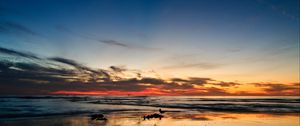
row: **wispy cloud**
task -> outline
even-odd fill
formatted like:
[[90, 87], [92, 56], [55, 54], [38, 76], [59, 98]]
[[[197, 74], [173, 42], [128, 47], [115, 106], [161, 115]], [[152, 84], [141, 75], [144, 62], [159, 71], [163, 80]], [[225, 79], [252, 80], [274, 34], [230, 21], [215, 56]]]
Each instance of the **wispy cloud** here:
[[39, 59], [39, 57], [31, 53], [28, 53], [16, 51], [9, 49], [0, 47], [0, 53], [12, 55], [19, 56], [27, 58], [30, 58]]
[[119, 41], [111, 39], [100, 39], [92, 35], [86, 33], [82, 33], [76, 32], [64, 26], [58, 25], [60, 26], [56, 26], [56, 29], [62, 32], [69, 33], [71, 35], [72, 35], [83, 38], [83, 39], [87, 39], [99, 42], [107, 45], [120, 47], [124, 48], [135, 49], [140, 49], [145, 51], [152, 50], [161, 50], [158, 48], [144, 47], [144, 46], [128, 44], [124, 42]]
[[123, 47], [128, 48], [130, 48], [130, 46], [126, 44], [121, 43], [115, 40], [99, 40], [99, 42], [110, 45]]
[[41, 36], [41, 34], [32, 30], [32, 29], [24, 25], [23, 25], [20, 23], [10, 21], [6, 21], [4, 22], [0, 22], [0, 33], [3, 32], [1, 33], [14, 34], [23, 34], [37, 36]]

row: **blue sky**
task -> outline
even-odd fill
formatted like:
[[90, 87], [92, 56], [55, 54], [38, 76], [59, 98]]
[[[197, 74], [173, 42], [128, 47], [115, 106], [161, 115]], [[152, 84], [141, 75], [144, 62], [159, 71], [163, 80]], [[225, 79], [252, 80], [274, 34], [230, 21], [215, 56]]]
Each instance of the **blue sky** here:
[[252, 80], [257, 81], [293, 82], [299, 80], [299, 0], [173, 0], [45, 0], [41, 1], [35, 0], [0, 0], [0, 47], [34, 53], [44, 57], [62, 57], [74, 60], [93, 68], [107, 68], [113, 65], [148, 71], [155, 71], [164, 77], [174, 77], [205, 76], [234, 81], [235, 80], [248, 82]]

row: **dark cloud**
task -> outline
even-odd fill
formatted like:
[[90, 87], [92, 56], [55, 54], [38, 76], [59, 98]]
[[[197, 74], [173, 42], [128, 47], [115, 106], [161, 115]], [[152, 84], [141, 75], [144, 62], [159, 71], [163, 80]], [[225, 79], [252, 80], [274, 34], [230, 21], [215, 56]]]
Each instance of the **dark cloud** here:
[[[39, 57], [33, 54], [13, 50], [0, 47], [0, 94], [49, 94], [60, 91], [75, 91], [79, 92], [100, 91], [104, 91], [138, 92], [141, 91], [158, 89], [160, 93], [165, 94], [198, 95], [234, 95], [221, 88], [224, 87], [239, 86], [240, 84], [233, 82], [228, 82], [218, 81], [210, 78], [192, 77], [184, 79], [180, 78], [163, 79], [156, 77], [147, 77], [141, 76], [142, 73], [138, 72], [137, 76], [129, 78], [123, 75], [119, 76], [119, 73], [133, 72], [135, 75], [137, 71], [132, 71], [123, 67], [111, 66], [108, 70], [102, 69], [93, 69], [86, 66], [73, 60], [59, 57], [47, 58]], [[256, 83], [255, 85], [262, 88], [267, 94], [276, 95], [281, 94], [288, 95], [290, 94], [294, 95], [299, 94], [299, 84], [264, 84]], [[241, 95], [255, 95], [245, 92], [240, 92]], [[220, 87], [211, 87], [216, 85]]]
[[30, 53], [20, 52], [10, 49], [8, 49], [0, 47], [0, 53], [11, 55], [19, 56], [28, 58], [39, 59], [36, 55]]
[[[77, 81], [82, 82], [82, 80], [86, 80], [86, 82], [93, 81], [105, 81], [109, 80], [109, 74], [104, 71], [106, 70], [94, 70], [78, 63], [72, 60], [57, 57], [44, 59], [28, 53], [20, 52], [4, 48], [0, 48], [0, 52], [4, 54], [14, 56], [18, 56], [17, 60], [10, 60], [9, 57], [5, 57], [1, 58], [0, 63], [1, 77], [9, 77], [13, 79], [30, 79], [43, 80], [52, 82], [54, 80], [59, 80], [61, 83], [71, 81]], [[66, 66], [67, 65], [74, 67], [74, 69], [67, 69]]]
[[208, 81], [213, 81], [213, 79], [209, 78], [204, 78], [194, 77], [190, 77], [189, 79], [189, 83], [200, 85], [202, 85], [208, 83]]
[[[77, 90], [81, 91], [96, 90], [112, 90], [114, 89], [124, 91], [136, 91], [145, 89], [147, 86], [139, 84], [157, 84], [164, 83], [163, 80], [152, 78], [144, 78], [140, 79], [134, 78], [131, 79], [121, 78], [121, 80], [111, 80], [111, 76], [112, 76], [110, 71], [101, 69], [95, 70], [76, 62], [76, 61], [59, 57], [49, 58], [42, 58], [22, 52], [12, 50], [4, 48], [0, 48], [1, 53], [8, 55], [10, 55], [10, 57], [0, 55], [0, 84], [1, 90], [9, 90], [9, 94], [19, 93], [23, 92], [25, 94], [29, 92], [33, 91], [37, 94], [45, 93], [45, 94], [53, 92], [51, 91], [64, 90]], [[11, 56], [18, 56], [18, 61], [10, 60]], [[114, 71], [120, 71], [121, 69], [122, 68], [112, 67]], [[24, 60], [24, 58], [30, 59], [32, 60]], [[66, 66], [71, 66], [72, 68], [68, 67]], [[124, 71], [126, 69], [122, 69]]]
[[297, 86], [298, 86], [300, 90], [300, 83], [295, 83], [292, 85]]
[[[88, 74], [94, 79], [98, 78], [97, 77], [97, 76], [101, 76], [103, 80], [107, 81], [110, 80], [110, 76], [109, 73], [104, 70], [94, 70], [81, 64], [80, 64], [73, 60], [57, 57], [53, 57], [55, 58], [47, 58], [53, 61], [59, 62], [65, 64], [75, 67], [75, 68], [80, 71], [77, 72]], [[95, 79], [94, 81], [96, 81]]]
[[88, 70], [90, 69], [80, 64], [73, 60], [63, 58], [59, 57], [54, 57], [52, 58], [48, 58], [48, 59], [58, 62], [66, 64], [74, 67], [80, 69], [88, 69]]
[[[113, 90], [130, 91], [140, 91], [150, 87], [154, 87], [163, 85], [168, 84], [168, 83], [161, 79], [153, 78], [143, 78], [139, 79], [135, 78], [130, 78], [128, 79], [124, 79], [115, 81], [105, 82], [97, 83], [107, 90]], [[145, 84], [147, 85], [144, 85]]]
[[265, 83], [254, 83], [254, 85], [258, 87], [262, 87], [264, 90], [266, 92], [270, 94], [277, 95], [300, 95], [300, 90], [299, 86], [296, 85], [298, 84], [281, 84]]
[[213, 85], [217, 85], [223, 87], [231, 87], [241, 85], [240, 83], [232, 82], [227, 82], [221, 81], [217, 83], [213, 83]]
[[171, 81], [176, 82], [188, 82], [188, 80], [187, 79], [177, 78], [172, 78]]
[[209, 81], [214, 81], [213, 79], [209, 78], [192, 77], [191, 77], [187, 79], [177, 78], [173, 78], [170, 80], [174, 83], [186, 84], [190, 84], [201, 85], [208, 84]]
[[148, 84], [146, 83], [155, 84], [165, 84], [166, 82], [164, 80], [156, 78], [142, 78], [140, 81], [140, 83], [145, 83]]
[[176, 83], [167, 83], [163, 85], [161, 85], [162, 90], [163, 89], [165, 89], [174, 91], [180, 89], [190, 89], [194, 88], [194, 85], [192, 84], [186, 83], [182, 84]]
[[[164, 82], [162, 79], [160, 83], [164, 84], [160, 86], [163, 88], [168, 89], [190, 89], [194, 88], [194, 85], [201, 86], [205, 85], [203, 84], [208, 84], [209, 81], [213, 81], [213, 79], [209, 78], [207, 78], [191, 77], [186, 79], [178, 78], [172, 78], [169, 80], [165, 80]], [[163, 81], [164, 83], [162, 83]]]
[[124, 67], [116, 66], [110, 66], [111, 69], [115, 72], [121, 72], [126, 71], [128, 70]]
[[[170, 80], [162, 80], [164, 79], [146, 77], [138, 76], [134, 78], [124, 78], [120, 77], [116, 80], [114, 80], [110, 77], [117, 76], [111, 73], [118, 72], [124, 72], [129, 70], [121, 67], [113, 66], [110, 67], [111, 71], [103, 70], [102, 69], [96, 70], [92, 69], [81, 64], [73, 60], [57, 57], [43, 59], [36, 56], [25, 53], [3, 48], [1, 48], [1, 52], [10, 55], [15, 56], [19, 56], [19, 59], [26, 58], [34, 59], [40, 61], [38, 62], [15, 62], [7, 60], [0, 60], [0, 73], [1, 87], [11, 91], [5, 93], [17, 93], [24, 92], [22, 93], [36, 92], [36, 94], [45, 94], [61, 90], [78, 91], [92, 91], [90, 90], [105, 91], [115, 90], [122, 91], [140, 91], [144, 90], [148, 88], [157, 88], [169, 90], [191, 89], [195, 86], [192, 85], [202, 85], [213, 79], [207, 78], [190, 78], [186, 79], [174, 78]], [[38, 63], [40, 62], [44, 62], [46, 61], [50, 61], [58, 66], [54, 68]], [[74, 69], [67, 69], [65, 65], [74, 67]]]

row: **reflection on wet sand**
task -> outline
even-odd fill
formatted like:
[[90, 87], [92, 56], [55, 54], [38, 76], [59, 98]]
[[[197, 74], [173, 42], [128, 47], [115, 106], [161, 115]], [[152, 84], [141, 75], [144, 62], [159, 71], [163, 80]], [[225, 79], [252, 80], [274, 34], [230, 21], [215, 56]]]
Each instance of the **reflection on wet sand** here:
[[55, 125], [64, 126], [168, 126], [166, 125], [175, 126], [300, 126], [299, 118], [298, 114], [281, 115], [269, 114], [254, 114], [224, 113], [206, 113], [184, 112], [168, 112], [164, 114], [164, 118], [159, 119], [159, 118], [146, 119], [145, 121], [142, 116], [148, 113], [146, 112], [113, 112], [105, 115], [108, 119], [107, 121], [101, 120], [92, 120], [88, 115], [72, 116], [55, 116], [39, 118], [23, 119], [13, 119], [5, 121], [0, 123], [1, 126], [51, 126]]

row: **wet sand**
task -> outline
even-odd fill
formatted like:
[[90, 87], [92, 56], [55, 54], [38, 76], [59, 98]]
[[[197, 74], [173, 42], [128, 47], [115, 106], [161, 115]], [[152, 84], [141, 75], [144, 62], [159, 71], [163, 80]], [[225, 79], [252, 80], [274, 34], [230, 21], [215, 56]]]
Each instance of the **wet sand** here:
[[167, 112], [163, 114], [165, 118], [159, 119], [149, 119], [144, 120], [142, 115], [154, 113], [154, 111], [123, 111], [121, 112], [113, 112], [105, 114], [107, 121], [99, 120], [92, 120], [88, 114], [82, 115], [62, 116], [53, 116], [30, 118], [24, 118], [1, 120], [0, 123], [1, 126], [300, 126], [300, 118], [299, 114], [285, 114], [283, 115], [279, 114], [245, 113], [233, 113], [207, 112], [203, 113], [195, 112]]
[[[300, 100], [298, 97], [233, 97], [194, 97], [190, 96], [180, 97], [117, 97], [111, 96], [107, 97], [99, 96], [36, 96], [32, 97], [6, 97], [0, 98], [0, 126], [300, 126], [299, 104]], [[145, 119], [142, 117], [149, 114], [158, 113], [160, 108], [164, 111], [163, 118]], [[104, 114], [108, 121], [98, 120], [91, 120], [91, 114]]]

